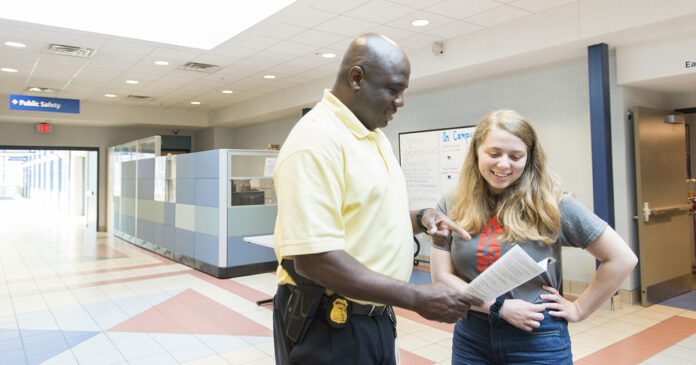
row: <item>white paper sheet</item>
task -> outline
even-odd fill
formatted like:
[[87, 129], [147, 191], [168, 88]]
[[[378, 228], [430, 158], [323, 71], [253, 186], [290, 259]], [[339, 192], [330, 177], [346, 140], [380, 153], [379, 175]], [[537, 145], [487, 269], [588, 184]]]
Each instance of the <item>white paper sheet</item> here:
[[508, 251], [493, 264], [476, 277], [466, 288], [466, 292], [479, 298], [484, 301], [488, 301], [494, 299], [503, 294], [528, 281], [538, 275], [546, 271], [549, 263], [553, 263], [555, 260], [551, 258], [546, 258], [536, 263], [523, 249], [516, 245], [512, 249]]
[[273, 174], [277, 158], [265, 158], [264, 175], [264, 177], [273, 177]]

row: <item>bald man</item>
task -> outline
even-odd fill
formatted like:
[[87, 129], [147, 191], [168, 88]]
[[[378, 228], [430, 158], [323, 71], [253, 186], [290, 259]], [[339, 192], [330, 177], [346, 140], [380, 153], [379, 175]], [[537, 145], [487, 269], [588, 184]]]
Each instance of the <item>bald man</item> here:
[[400, 106], [404, 106], [404, 92], [409, 85], [410, 64], [406, 55], [394, 42], [379, 34], [365, 34], [354, 40], [344, 55], [333, 89], [324, 91], [323, 99], [293, 127], [280, 152], [274, 174], [278, 211], [275, 233], [275, 248], [280, 264], [277, 273], [279, 286], [274, 301], [274, 337], [276, 364], [398, 364], [398, 349], [396, 345], [396, 319], [390, 306], [397, 306], [412, 310], [431, 320], [454, 323], [478, 300], [438, 284], [420, 286], [408, 283], [411, 274], [414, 250], [412, 235], [429, 227], [432, 235], [447, 236], [453, 231], [463, 236], [469, 235], [441, 213], [432, 209], [419, 212], [409, 212], [404, 176], [388, 140], [380, 129], [387, 126]]

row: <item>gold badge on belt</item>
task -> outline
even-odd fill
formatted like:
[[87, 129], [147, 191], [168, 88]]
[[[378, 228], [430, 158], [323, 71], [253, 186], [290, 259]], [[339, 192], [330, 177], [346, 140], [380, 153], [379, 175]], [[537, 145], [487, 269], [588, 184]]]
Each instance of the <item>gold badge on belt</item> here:
[[350, 304], [346, 299], [335, 295], [331, 297], [329, 305], [327, 312], [327, 321], [332, 327], [337, 328], [343, 328], [346, 324], [348, 320]]

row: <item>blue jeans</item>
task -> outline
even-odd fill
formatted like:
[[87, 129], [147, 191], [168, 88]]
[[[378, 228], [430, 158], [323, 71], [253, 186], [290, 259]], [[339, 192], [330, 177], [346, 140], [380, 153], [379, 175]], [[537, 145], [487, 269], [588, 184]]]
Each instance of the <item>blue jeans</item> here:
[[478, 364], [573, 364], [569, 334], [567, 328], [567, 321], [562, 318], [549, 317], [548, 311], [544, 311], [544, 320], [540, 322], [540, 327], [528, 332], [515, 327], [503, 320], [496, 323], [486, 314], [471, 310], [466, 318], [462, 318], [455, 326], [453, 337], [452, 365]]

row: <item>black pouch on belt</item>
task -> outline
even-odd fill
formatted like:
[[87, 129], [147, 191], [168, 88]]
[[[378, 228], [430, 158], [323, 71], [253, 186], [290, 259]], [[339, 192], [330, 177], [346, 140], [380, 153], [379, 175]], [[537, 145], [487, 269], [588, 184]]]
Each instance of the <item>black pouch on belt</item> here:
[[312, 321], [315, 316], [325, 291], [323, 287], [299, 275], [294, 269], [294, 261], [283, 258], [281, 265], [285, 269], [296, 284], [289, 297], [285, 313], [283, 313], [283, 321], [286, 336], [296, 345], [302, 342]]

